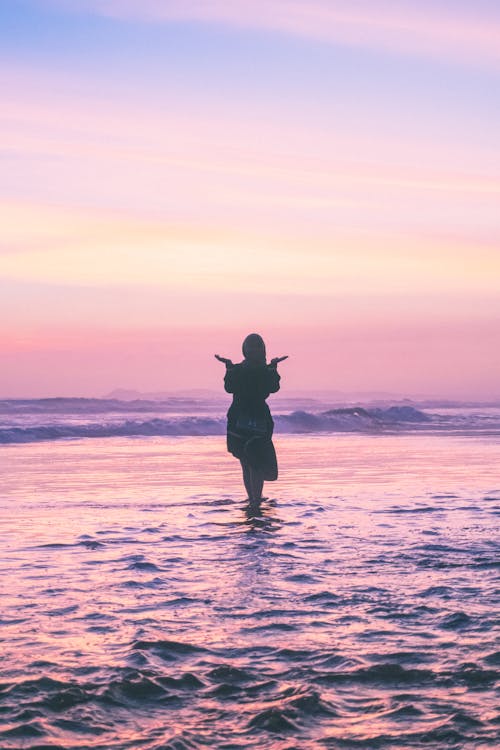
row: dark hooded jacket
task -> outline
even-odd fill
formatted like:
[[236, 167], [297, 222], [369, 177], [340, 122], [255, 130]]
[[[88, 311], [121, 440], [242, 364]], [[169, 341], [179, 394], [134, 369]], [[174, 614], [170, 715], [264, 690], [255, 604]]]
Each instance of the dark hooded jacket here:
[[[271, 481], [276, 479], [278, 471], [275, 452], [272, 440], [274, 425], [266, 400], [269, 395], [279, 390], [280, 377], [275, 366], [260, 365], [246, 360], [227, 369], [224, 381], [225, 390], [233, 395], [233, 400], [227, 414], [228, 419], [227, 432], [227, 447], [229, 452], [239, 459], [248, 461], [253, 466], [262, 470], [266, 479]], [[266, 433], [257, 439], [250, 439], [243, 434], [239, 433], [237, 422], [244, 415], [265, 421], [266, 427]]]

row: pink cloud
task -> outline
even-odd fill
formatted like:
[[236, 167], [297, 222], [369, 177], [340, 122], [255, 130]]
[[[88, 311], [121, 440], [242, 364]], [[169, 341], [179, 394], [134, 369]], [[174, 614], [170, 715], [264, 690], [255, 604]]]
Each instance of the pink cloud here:
[[[209, 242], [240, 245], [243, 237], [275, 246], [279, 236], [292, 252], [297, 239], [340, 244], [347, 233], [381, 235], [432, 230], [475, 233], [498, 230], [498, 152], [471, 133], [451, 133], [447, 141], [407, 129], [396, 138], [380, 127], [377, 134], [363, 126], [353, 132], [350, 122], [340, 121], [335, 130], [278, 112], [250, 118], [220, 102], [207, 108], [195, 101], [166, 110], [119, 96], [110, 102], [84, 91], [61, 75], [4, 67], [0, 74], [6, 107], [2, 114], [2, 147], [11, 157], [3, 173], [4, 183], [16, 186], [5, 194], [8, 203], [55, 205], [59, 210], [49, 237], [33, 220], [31, 227], [40, 240], [46, 237], [53, 247], [67, 241], [67, 233], [59, 230], [73, 220], [64, 217], [64, 207], [86, 206], [98, 209], [93, 224], [103, 224], [97, 215], [112, 216], [130, 232], [121, 215], [138, 219], [161, 219], [162, 227], [138, 227], [150, 240], [155, 232], [160, 242], [166, 225], [170, 225], [169, 238], [175, 239], [175, 226], [200, 228]], [[15, 228], [22, 228], [22, 236], [8, 238], [11, 246], [30, 243], [30, 226], [16, 215]], [[78, 238], [88, 233], [78, 220]], [[97, 234], [105, 240], [102, 226]], [[2, 244], [7, 242], [4, 228]]]

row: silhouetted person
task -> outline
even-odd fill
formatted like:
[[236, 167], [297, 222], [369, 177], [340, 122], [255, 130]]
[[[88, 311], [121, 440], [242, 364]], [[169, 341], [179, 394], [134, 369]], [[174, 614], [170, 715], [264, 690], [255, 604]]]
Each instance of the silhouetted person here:
[[278, 392], [280, 385], [280, 376], [277, 371], [277, 364], [288, 357], [273, 358], [267, 365], [265, 344], [261, 336], [254, 333], [246, 336], [242, 347], [244, 359], [240, 364], [233, 364], [231, 360], [215, 355], [218, 360], [224, 362], [226, 366], [224, 385], [226, 391], [233, 394], [233, 401], [227, 413], [227, 450], [241, 461], [245, 487], [251, 502], [261, 501], [264, 481], [273, 481], [277, 479], [278, 471], [276, 455], [272, 439], [274, 424], [266, 400], [270, 393]]

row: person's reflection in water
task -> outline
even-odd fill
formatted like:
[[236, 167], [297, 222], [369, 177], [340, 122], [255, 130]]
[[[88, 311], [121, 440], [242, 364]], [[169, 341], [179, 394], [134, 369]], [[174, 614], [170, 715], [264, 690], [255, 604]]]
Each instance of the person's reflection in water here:
[[227, 413], [227, 447], [229, 452], [240, 460], [243, 474], [243, 479], [250, 503], [254, 505], [261, 501], [264, 481], [276, 481], [278, 474], [277, 460], [272, 438], [274, 424], [266, 399], [270, 394], [278, 391], [280, 387], [280, 376], [277, 371], [277, 364], [287, 357], [274, 358], [267, 365], [265, 344], [261, 336], [254, 333], [246, 336], [242, 347], [244, 359], [240, 364], [233, 364], [231, 360], [215, 355], [218, 360], [226, 364], [224, 383], [225, 390], [233, 395], [233, 401]]
[[[255, 610], [253, 603], [256, 598], [260, 600], [262, 596], [270, 595], [274, 598], [280, 595], [276, 593], [276, 582], [280, 577], [280, 567], [283, 559], [273, 551], [280, 547], [280, 539], [283, 522], [277, 513], [275, 505], [270, 500], [260, 503], [246, 503], [242, 509], [243, 516], [240, 525], [241, 533], [235, 536], [238, 550], [236, 555], [237, 563], [234, 578], [234, 593], [232, 601], [246, 610]], [[248, 622], [249, 626], [254, 626], [255, 622]]]
[[281, 528], [280, 520], [278, 517], [271, 515], [273, 509], [269, 508], [263, 509], [263, 508], [260, 502], [248, 502], [243, 508], [245, 515], [245, 524], [249, 532], [262, 530], [269, 532], [275, 532]]

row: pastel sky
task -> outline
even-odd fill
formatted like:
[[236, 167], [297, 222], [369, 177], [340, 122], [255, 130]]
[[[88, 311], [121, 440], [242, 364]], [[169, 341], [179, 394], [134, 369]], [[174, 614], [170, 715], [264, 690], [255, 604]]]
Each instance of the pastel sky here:
[[500, 4], [492, 0], [21, 0], [0, 3], [0, 336], [1, 340], [0, 397], [101, 395], [118, 386], [146, 391], [220, 387], [221, 370], [212, 353], [239, 358], [241, 339], [252, 330], [264, 334], [270, 356], [290, 354], [281, 369], [289, 389], [372, 391], [485, 399], [500, 398]]

